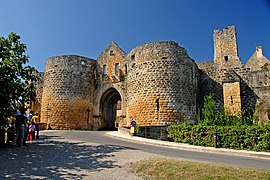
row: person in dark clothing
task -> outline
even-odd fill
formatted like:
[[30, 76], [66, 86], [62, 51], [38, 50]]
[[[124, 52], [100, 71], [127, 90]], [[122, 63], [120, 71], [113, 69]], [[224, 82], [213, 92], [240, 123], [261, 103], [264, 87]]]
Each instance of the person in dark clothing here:
[[25, 109], [24, 108], [20, 108], [20, 114], [16, 116], [15, 126], [16, 130], [16, 135], [13, 142], [13, 146], [15, 146], [18, 140], [18, 145], [20, 148], [23, 144], [23, 143], [25, 132], [26, 122], [27, 118], [24, 116], [25, 112]]

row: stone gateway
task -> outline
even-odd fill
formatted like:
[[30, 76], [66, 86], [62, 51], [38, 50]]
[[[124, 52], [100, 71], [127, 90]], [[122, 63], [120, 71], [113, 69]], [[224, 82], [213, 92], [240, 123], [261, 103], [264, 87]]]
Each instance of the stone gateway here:
[[[227, 111], [234, 115], [243, 110], [250, 111], [258, 104], [269, 104], [268, 100], [270, 95], [270, 81], [269, 60], [262, 53], [262, 47], [258, 46], [246, 65], [243, 65], [239, 58], [236, 37], [236, 31], [234, 26], [230, 26], [222, 30], [214, 30], [214, 61], [197, 63], [190, 58], [186, 50], [175, 42], [170, 41], [146, 43], [134, 48], [127, 55], [114, 41], [102, 52], [96, 60], [74, 55], [58, 56], [49, 58], [46, 63], [45, 73], [39, 73], [41, 81], [36, 86], [37, 97], [32, 109], [41, 115], [41, 122], [46, 123], [48, 128], [57, 129], [83, 129], [92, 130], [113, 129], [117, 126], [130, 126], [131, 121], [135, 121], [140, 126], [155, 126], [176, 123], [180, 123], [184, 121], [195, 122], [196, 118], [200, 116], [203, 105], [203, 97], [211, 94], [217, 102], [219, 107], [224, 106]], [[268, 110], [259, 112], [260, 119], [268, 119]]]

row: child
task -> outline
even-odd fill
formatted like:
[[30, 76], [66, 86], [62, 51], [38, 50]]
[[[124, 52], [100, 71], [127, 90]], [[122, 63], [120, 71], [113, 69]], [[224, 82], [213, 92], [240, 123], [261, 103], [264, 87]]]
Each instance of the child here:
[[32, 141], [34, 139], [35, 135], [35, 129], [36, 131], [35, 122], [34, 124], [33, 120], [29, 126], [29, 131], [27, 139], [28, 141]]

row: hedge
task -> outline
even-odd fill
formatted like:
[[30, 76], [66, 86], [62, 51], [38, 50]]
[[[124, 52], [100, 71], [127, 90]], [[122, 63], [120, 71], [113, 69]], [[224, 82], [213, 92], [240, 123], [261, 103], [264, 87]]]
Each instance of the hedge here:
[[224, 148], [249, 150], [258, 151], [270, 151], [270, 126], [239, 126], [212, 126], [194, 125], [190, 125], [184, 124], [182, 125], [172, 125], [167, 128], [169, 138], [173, 139], [174, 142], [187, 143], [193, 145], [205, 146], [212, 147], [214, 146], [214, 132], [217, 132], [217, 147]]

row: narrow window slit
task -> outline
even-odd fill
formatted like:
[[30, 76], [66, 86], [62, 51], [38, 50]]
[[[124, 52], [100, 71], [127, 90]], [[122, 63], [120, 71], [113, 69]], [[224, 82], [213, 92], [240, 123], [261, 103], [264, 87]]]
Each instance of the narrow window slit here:
[[157, 111], [159, 111], [159, 99], [156, 100]]

